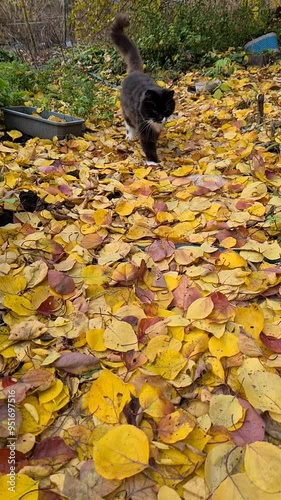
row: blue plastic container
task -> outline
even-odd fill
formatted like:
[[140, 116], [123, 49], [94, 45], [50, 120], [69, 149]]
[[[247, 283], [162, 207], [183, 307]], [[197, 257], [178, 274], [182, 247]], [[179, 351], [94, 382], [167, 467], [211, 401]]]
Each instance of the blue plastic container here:
[[279, 50], [277, 37], [276, 33], [272, 32], [265, 35], [259, 37], [247, 43], [244, 47], [247, 52], [258, 53], [269, 50], [277, 51]]

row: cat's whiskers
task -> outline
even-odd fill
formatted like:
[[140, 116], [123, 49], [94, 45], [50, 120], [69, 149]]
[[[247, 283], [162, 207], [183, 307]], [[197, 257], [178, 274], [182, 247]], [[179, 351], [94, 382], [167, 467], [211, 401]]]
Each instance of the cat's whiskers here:
[[147, 138], [149, 137], [149, 133], [152, 127], [152, 126], [149, 119], [148, 121], [143, 121], [140, 125], [139, 127], [139, 131], [142, 135], [143, 133]]

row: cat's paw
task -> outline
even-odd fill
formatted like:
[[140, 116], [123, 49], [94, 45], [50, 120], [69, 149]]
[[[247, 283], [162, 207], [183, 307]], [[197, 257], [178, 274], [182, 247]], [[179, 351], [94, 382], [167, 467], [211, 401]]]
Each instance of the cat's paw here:
[[137, 136], [135, 128], [130, 126], [125, 120], [126, 136], [126, 140], [127, 138], [130, 142], [131, 141], [135, 140]]
[[134, 141], [136, 139], [136, 135], [133, 135], [135, 134], [128, 132], [130, 133], [126, 133], [126, 139], [130, 141]]
[[147, 161], [146, 164], [148, 166], [158, 166], [158, 163], [151, 161]]

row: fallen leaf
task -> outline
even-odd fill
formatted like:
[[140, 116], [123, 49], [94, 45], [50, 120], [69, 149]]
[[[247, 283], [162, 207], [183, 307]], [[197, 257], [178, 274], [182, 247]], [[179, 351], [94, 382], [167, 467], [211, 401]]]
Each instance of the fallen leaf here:
[[125, 406], [131, 400], [131, 395], [135, 392], [132, 384], [126, 384], [118, 377], [108, 370], [104, 370], [101, 374], [98, 379], [93, 382], [89, 395], [89, 411], [102, 421], [108, 423], [118, 423], [120, 418], [121, 413]]
[[134, 475], [147, 468], [149, 456], [149, 443], [147, 438], [143, 431], [131, 425], [124, 424], [110, 430], [100, 439], [95, 444], [93, 457], [96, 469], [99, 474], [107, 479], [123, 479]]
[[[250, 480], [259, 488], [268, 493], [281, 493], [280, 475], [281, 467], [280, 468], [281, 460], [281, 450], [272, 444], [265, 442], [256, 442], [247, 445], [245, 453], [245, 471]], [[259, 474], [262, 469], [263, 474]]]

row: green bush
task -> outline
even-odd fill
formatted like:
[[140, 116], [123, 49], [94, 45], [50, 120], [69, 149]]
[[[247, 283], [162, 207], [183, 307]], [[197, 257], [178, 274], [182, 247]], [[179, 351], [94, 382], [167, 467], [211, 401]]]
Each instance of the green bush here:
[[0, 62], [0, 72], [1, 76], [0, 81], [0, 107], [12, 105], [17, 105], [22, 104], [24, 100], [28, 97], [28, 90], [32, 84], [32, 80], [29, 75], [30, 71], [28, 65], [18, 63], [16, 60], [11, 62]]
[[[0, 63], [0, 106], [27, 104], [45, 109], [52, 110], [83, 117], [91, 116], [94, 120], [109, 119], [113, 118], [113, 109], [117, 99], [117, 95], [110, 86], [105, 84], [103, 80], [107, 78], [108, 67], [103, 64], [104, 76], [98, 80], [89, 73], [93, 70], [92, 64], [85, 65], [79, 61], [78, 55], [75, 51], [63, 57], [51, 59], [46, 65], [39, 69], [32, 68], [26, 64], [21, 64], [17, 62], [6, 63]], [[94, 69], [102, 69], [97, 61]]]
[[266, 0], [260, 0], [258, 10], [254, 16], [252, 7], [247, 1], [235, 2], [231, 8], [229, 0], [182, 0], [181, 2], [167, 3], [167, 8], [158, 9], [157, 5], [147, 7], [143, 5], [137, 9], [135, 15], [132, 19], [133, 27], [131, 31], [134, 35], [145, 61], [151, 69], [156, 66], [167, 68], [173, 67], [179, 70], [185, 70], [192, 64], [199, 62], [206, 53], [214, 50], [220, 52], [228, 51], [229, 47], [240, 48], [251, 39], [261, 35], [272, 29], [274, 22], [267, 4]]

